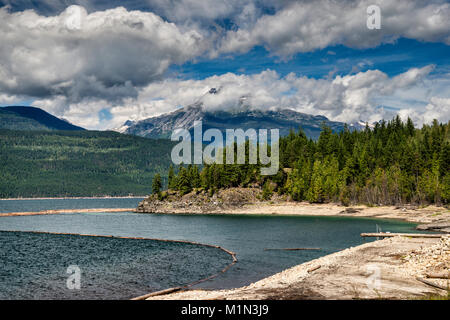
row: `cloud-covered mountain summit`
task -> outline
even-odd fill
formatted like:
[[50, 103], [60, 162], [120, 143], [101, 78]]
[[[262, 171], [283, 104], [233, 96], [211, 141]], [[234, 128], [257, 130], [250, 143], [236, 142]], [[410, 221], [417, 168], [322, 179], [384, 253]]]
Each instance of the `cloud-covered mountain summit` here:
[[279, 129], [281, 136], [287, 135], [291, 129], [297, 131], [301, 127], [307, 136], [317, 140], [323, 125], [329, 126], [334, 131], [340, 131], [344, 129], [344, 123], [331, 121], [323, 116], [315, 116], [288, 109], [270, 110], [262, 110], [245, 108], [241, 109], [227, 110], [203, 110], [201, 102], [169, 113], [139, 121], [126, 123], [121, 131], [125, 133], [151, 138], [169, 138], [174, 130], [178, 128], [182, 128], [191, 131], [191, 136], [194, 126], [194, 121], [202, 121], [203, 131], [212, 128], [220, 129], [225, 137], [225, 129], [243, 129], [244, 131], [248, 129]]

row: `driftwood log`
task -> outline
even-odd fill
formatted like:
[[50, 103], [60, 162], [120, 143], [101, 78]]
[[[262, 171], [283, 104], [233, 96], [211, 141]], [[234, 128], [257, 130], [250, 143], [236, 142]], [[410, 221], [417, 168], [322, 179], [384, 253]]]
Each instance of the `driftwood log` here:
[[130, 299], [131, 300], [144, 300], [151, 297], [168, 294], [176, 292], [182, 290], [182, 287], [173, 287], [175, 288], [170, 288], [154, 292], [144, 295]]
[[263, 249], [266, 251], [271, 250], [284, 250], [289, 251], [306, 250], [321, 250], [321, 248], [267, 248]]
[[428, 273], [426, 274], [427, 278], [444, 279], [450, 279], [450, 271], [448, 272], [432, 273]]
[[417, 280], [423, 283], [436, 288], [443, 290], [449, 290], [449, 288], [447, 287], [442, 286], [434, 283], [432, 282], [419, 277], [416, 277], [416, 281]]
[[319, 265], [314, 267], [313, 267], [307, 270], [308, 273], [310, 273], [321, 268], [321, 265]]
[[440, 237], [447, 235], [445, 234], [429, 234], [409, 233], [388, 233], [380, 232], [378, 233], [361, 233], [361, 237], [390, 237], [401, 236], [415, 238], [442, 238]]

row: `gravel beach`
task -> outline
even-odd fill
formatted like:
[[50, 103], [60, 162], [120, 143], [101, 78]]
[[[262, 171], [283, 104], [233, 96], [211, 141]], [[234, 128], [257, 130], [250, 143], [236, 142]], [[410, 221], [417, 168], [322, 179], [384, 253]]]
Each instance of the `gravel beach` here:
[[[447, 295], [447, 291], [439, 289], [418, 280], [418, 278], [427, 278], [427, 274], [431, 272], [439, 272], [448, 274], [450, 265], [450, 238], [446, 236], [440, 239], [395, 237], [368, 243], [351, 248], [304, 263], [281, 272], [247, 286], [230, 290], [190, 290], [152, 297], [153, 300], [166, 299], [172, 300], [185, 299], [201, 300], [268, 299], [274, 300], [281, 299], [414, 299], [438, 295]], [[426, 281], [448, 288], [448, 279], [427, 279]]]

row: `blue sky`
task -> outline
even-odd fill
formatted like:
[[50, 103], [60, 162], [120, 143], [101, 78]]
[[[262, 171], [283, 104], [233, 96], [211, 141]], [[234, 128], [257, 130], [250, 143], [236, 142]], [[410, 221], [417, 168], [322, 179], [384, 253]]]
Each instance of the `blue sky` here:
[[168, 70], [168, 75], [184, 78], [203, 79], [211, 76], [232, 72], [238, 74], [255, 74], [267, 69], [276, 70], [280, 75], [284, 76], [291, 72], [309, 77], [320, 78], [328, 77], [330, 74], [342, 76], [351, 73], [373, 69], [381, 70], [390, 76], [394, 76], [404, 72], [411, 68], [416, 67], [420, 68], [432, 64], [437, 65], [433, 73], [448, 73], [450, 66], [450, 46], [441, 43], [423, 42], [415, 40], [401, 38], [394, 43], [381, 45], [377, 47], [362, 50], [349, 48], [344, 46], [331, 46], [324, 49], [306, 53], [299, 53], [287, 61], [283, 61], [278, 57], [273, 55], [261, 46], [257, 46], [247, 53], [243, 54], [225, 55], [212, 59], [205, 58], [192, 62], [185, 63], [180, 66], [174, 65]]
[[[371, 122], [399, 114], [404, 118], [411, 117], [418, 126], [437, 117], [441, 121], [450, 121], [450, 3], [444, 0], [426, 2], [415, 0], [384, 1], [353, 0], [344, 2], [325, 0], [310, 1], [228, 0], [149, 0], [145, 1], [67, 0], [0, 0], [0, 40], [0, 105], [34, 105], [89, 129], [108, 129], [120, 126], [127, 120], [138, 120], [157, 115], [200, 101], [206, 109], [234, 109], [244, 97], [251, 108], [288, 108], [307, 113], [323, 115], [335, 121], [355, 122], [359, 120]], [[366, 25], [367, 7], [372, 4], [379, 5], [381, 14], [381, 29], [369, 30]], [[222, 88], [213, 98], [205, 94], [212, 87]]]

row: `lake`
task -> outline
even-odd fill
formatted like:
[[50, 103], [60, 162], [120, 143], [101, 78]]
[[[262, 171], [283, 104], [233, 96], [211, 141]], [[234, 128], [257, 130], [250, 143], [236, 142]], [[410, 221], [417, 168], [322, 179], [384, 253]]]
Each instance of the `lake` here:
[[[229, 288], [246, 285], [295, 265], [368, 241], [361, 238], [359, 233], [376, 231], [377, 226], [384, 231], [399, 232], [414, 232], [414, 224], [398, 221], [362, 218], [336, 217], [244, 215], [170, 215], [140, 214], [129, 212], [105, 213], [70, 213], [54, 215], [0, 217], [0, 231], [33, 231], [154, 238], [191, 241], [220, 246], [237, 253], [238, 262], [225, 273], [214, 279], [197, 285], [202, 288]], [[0, 269], [0, 297], [30, 298], [30, 296], [13, 293], [25, 291], [28, 279], [33, 279], [32, 298], [101, 298], [108, 299], [127, 298], [178, 285], [182, 285], [219, 271], [231, 261], [230, 256], [217, 249], [193, 245], [145, 240], [120, 239], [44, 234], [32, 234], [21, 232], [1, 232], [2, 244], [0, 256], [9, 258]], [[141, 199], [106, 199], [0, 200], [0, 212], [33, 211], [48, 209], [115, 208], [135, 207]], [[81, 278], [82, 286], [78, 294], [65, 292], [66, 269], [69, 264], [74, 264], [86, 271], [86, 276]], [[321, 250], [296, 251], [270, 250], [264, 249], [294, 248], [313, 247]], [[44, 273], [37, 273], [32, 263], [43, 263]], [[167, 268], [167, 262], [173, 263], [173, 267]], [[48, 285], [38, 285], [48, 281]]]

